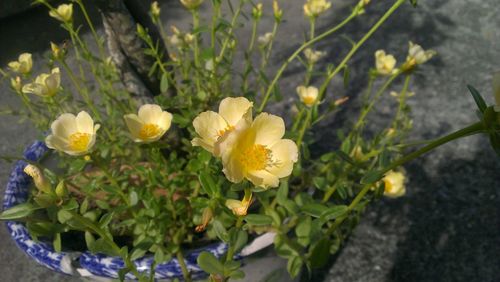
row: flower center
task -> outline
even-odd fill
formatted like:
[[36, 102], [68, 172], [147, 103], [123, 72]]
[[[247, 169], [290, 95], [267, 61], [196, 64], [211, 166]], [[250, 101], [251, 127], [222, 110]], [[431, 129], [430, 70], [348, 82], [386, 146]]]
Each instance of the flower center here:
[[271, 159], [271, 151], [262, 145], [253, 145], [242, 152], [239, 159], [240, 162], [247, 171], [263, 170], [267, 166]]
[[160, 131], [160, 129], [158, 125], [149, 123], [150, 124], [144, 124], [139, 133], [139, 137], [142, 139], [148, 139], [158, 135]]
[[87, 148], [90, 141], [91, 135], [88, 133], [84, 133], [76, 132], [78, 133], [74, 133], [69, 136], [69, 146], [72, 150], [77, 151], [85, 151]]
[[314, 103], [316, 99], [315, 97], [311, 96], [307, 96], [303, 97], [303, 102], [304, 104], [309, 106], [314, 104]]

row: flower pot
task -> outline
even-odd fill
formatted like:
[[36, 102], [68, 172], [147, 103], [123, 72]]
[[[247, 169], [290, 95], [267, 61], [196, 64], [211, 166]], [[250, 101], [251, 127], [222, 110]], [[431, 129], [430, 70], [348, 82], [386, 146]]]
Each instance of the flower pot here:
[[[50, 269], [64, 274], [88, 277], [96, 279], [118, 279], [118, 271], [125, 265], [120, 257], [112, 257], [101, 254], [93, 254], [87, 251], [82, 253], [78, 252], [55, 252], [51, 243], [34, 241], [23, 223], [12, 221], [7, 221], [6, 225], [11, 236], [21, 250], [40, 264]], [[10, 175], [4, 197], [3, 208], [6, 209], [24, 202], [28, 199], [31, 178], [22, 171], [27, 163], [23, 161], [18, 161]], [[198, 255], [203, 251], [209, 251], [217, 257], [224, 256], [228, 247], [224, 242], [208, 245], [202, 248], [190, 251], [185, 256], [186, 264], [194, 279], [205, 277], [206, 273], [201, 270], [196, 262]], [[155, 278], [161, 280], [167, 280], [175, 278], [182, 278], [182, 271], [176, 258], [167, 262], [157, 265], [155, 271]], [[274, 233], [267, 233], [256, 238], [237, 255], [239, 259], [250, 255], [272, 244]], [[39, 161], [47, 153], [48, 149], [43, 142], [37, 141], [28, 147], [24, 153], [24, 158], [31, 161]], [[133, 262], [140, 272], [149, 272], [153, 259], [153, 255], [148, 255]], [[127, 274], [127, 279], [134, 279], [133, 274]]]

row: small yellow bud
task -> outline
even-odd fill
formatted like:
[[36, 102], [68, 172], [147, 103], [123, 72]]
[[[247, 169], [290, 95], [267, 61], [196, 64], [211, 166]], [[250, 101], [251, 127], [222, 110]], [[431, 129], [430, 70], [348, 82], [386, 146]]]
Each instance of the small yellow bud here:
[[22, 82], [20, 77], [18, 76], [15, 78], [11, 78], [11, 87], [18, 93], [20, 93], [22, 89]]
[[253, 7], [252, 11], [252, 15], [254, 19], [259, 19], [261, 18], [263, 9], [261, 8], [263, 7], [262, 3], [259, 3]]
[[280, 22], [282, 18], [283, 12], [282, 8], [281, 10], [280, 8], [277, 0], [274, 0], [273, 3], [273, 7], [274, 17], [276, 21]]
[[304, 13], [307, 17], [314, 18], [318, 17], [319, 15], [323, 13], [331, 7], [331, 3], [326, 1], [327, 0], [307, 0], [303, 7], [304, 11]]
[[157, 1], [154, 1], [151, 5], [150, 9], [153, 19], [157, 20], [159, 18], [161, 10]]
[[88, 162], [92, 160], [91, 159], [90, 155], [85, 155], [84, 158], [84, 160]]
[[63, 50], [56, 44], [52, 42], [50, 42], [52, 53], [54, 59], [61, 59], [63, 56]]
[[24, 168], [24, 172], [28, 175], [33, 179], [34, 183], [38, 190], [46, 193], [50, 193], [52, 189], [50, 182], [46, 180], [46, 179], [42, 172], [38, 167], [34, 165], [29, 164]]
[[405, 181], [405, 175], [401, 172], [395, 172], [391, 170], [387, 173], [385, 175], [383, 179], [382, 180], [384, 183], [385, 190], [384, 191], [384, 195], [391, 198], [395, 198], [400, 197], [404, 195], [406, 191], [404, 183]]
[[202, 4], [204, 0], [180, 0], [180, 1], [187, 9], [191, 10], [196, 9]]
[[364, 154], [361, 146], [358, 145], [354, 147], [350, 155], [353, 158], [358, 161], [360, 161], [364, 158]]
[[49, 11], [49, 15], [54, 18], [60, 21], [64, 22], [68, 22], [72, 21], [73, 8], [73, 4], [62, 4], [57, 7], [57, 9]]
[[395, 73], [396, 72], [395, 67], [396, 63], [396, 59], [392, 55], [388, 54], [386, 54], [384, 50], [377, 50], [375, 53], [376, 69], [378, 74], [383, 75], [390, 75]]
[[20, 54], [17, 61], [12, 61], [8, 63], [8, 66], [12, 71], [23, 74], [29, 74], [32, 68], [33, 63], [32, 60], [32, 55], [29, 53], [24, 53]]
[[186, 33], [184, 36], [184, 40], [186, 44], [190, 45], [191, 44], [196, 40], [194, 35], [190, 33]]

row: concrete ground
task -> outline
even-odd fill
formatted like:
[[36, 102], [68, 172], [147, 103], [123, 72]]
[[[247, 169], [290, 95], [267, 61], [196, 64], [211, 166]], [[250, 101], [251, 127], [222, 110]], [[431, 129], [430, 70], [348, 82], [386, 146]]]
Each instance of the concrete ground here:
[[[327, 268], [313, 274], [312, 281], [500, 281], [498, 269], [500, 262], [500, 159], [489, 146], [484, 136], [466, 138], [446, 145], [406, 166], [409, 177], [406, 196], [395, 200], [385, 199], [369, 208], [366, 215], [335, 261]], [[431, 139], [460, 128], [475, 121], [475, 105], [466, 88], [466, 84], [473, 84], [491, 103], [491, 74], [500, 70], [500, 16], [500, 7], [496, 0], [421, 0], [417, 9], [405, 4], [367, 43], [364, 49], [351, 60], [352, 86], [343, 91], [341, 79], [334, 81], [332, 93], [337, 97], [348, 95], [353, 99], [338, 116], [321, 127], [316, 134], [322, 138], [321, 148], [336, 137], [327, 133], [343, 124], [351, 122], [356, 113], [356, 97], [365, 87], [367, 69], [373, 65], [373, 51], [382, 48], [397, 55], [398, 60], [404, 60], [409, 39], [437, 51], [439, 55], [423, 67], [409, 89], [417, 94], [410, 102], [413, 109], [414, 125], [411, 140]], [[66, 38], [65, 34], [43, 9], [35, 9], [16, 16], [0, 20], [0, 67], [4, 67], [21, 52], [32, 52], [37, 63], [35, 73], [42, 70], [41, 58], [47, 55], [49, 41], [60, 42]], [[0, 281], [78, 281], [78, 279], [53, 273], [38, 265], [17, 249], [4, 228], [0, 228], [0, 237], [3, 242], [0, 252]], [[282, 4], [287, 19], [279, 33], [275, 55], [278, 60], [290, 53], [302, 39], [307, 26], [301, 14], [302, 0]], [[0, 116], [0, 155], [19, 154], [38, 134], [27, 124], [18, 123], [16, 119]], [[365, 15], [347, 26], [341, 33], [357, 40], [393, 1], [372, 1]], [[174, 24], [186, 29], [189, 17], [176, 1], [162, 3], [164, 24]], [[320, 29], [339, 21], [355, 1], [335, 0], [331, 10], [319, 23]], [[319, 48], [329, 52], [328, 62], [338, 63], [348, 45], [345, 40], [335, 37], [319, 44]], [[394, 103], [388, 96], [380, 105], [370, 127], [373, 131], [384, 126], [393, 111]], [[295, 96], [295, 82], [302, 70], [298, 64], [292, 63], [281, 86], [288, 97]], [[0, 83], [0, 106], [18, 107], [19, 103], [9, 91], [7, 80]], [[261, 281], [262, 265], [248, 269], [246, 281]], [[6, 183], [11, 165], [2, 161], [0, 165], [0, 183]], [[266, 265], [284, 267], [280, 260], [266, 259]], [[262, 34], [270, 29], [271, 22], [263, 22]], [[291, 99], [285, 99], [280, 110], [286, 109]], [[393, 89], [400, 89], [401, 81]], [[90, 12], [97, 20], [96, 11]], [[271, 11], [268, 4], [265, 9]]]

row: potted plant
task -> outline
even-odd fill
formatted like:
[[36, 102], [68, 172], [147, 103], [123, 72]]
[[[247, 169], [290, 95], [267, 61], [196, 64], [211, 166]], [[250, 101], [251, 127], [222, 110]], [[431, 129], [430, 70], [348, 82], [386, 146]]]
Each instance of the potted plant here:
[[[212, 282], [244, 277], [240, 259], [272, 243], [277, 254], [288, 260], [287, 270], [293, 278], [303, 269], [310, 270], [323, 266], [331, 255], [335, 254], [356, 225], [366, 206], [381, 197], [399, 197], [405, 194], [405, 174], [402, 165], [447, 142], [478, 133], [489, 134], [493, 149], [500, 151], [499, 119], [500, 92], [496, 87], [497, 106], [487, 106], [479, 93], [470, 86], [471, 93], [478, 106], [480, 121], [436, 140], [421, 143], [419, 149], [407, 150], [406, 137], [412, 124], [407, 103], [411, 76], [436, 53], [411, 42], [402, 64], [381, 49], [374, 54], [374, 67], [367, 71], [368, 86], [357, 121], [348, 132], [338, 131], [338, 145], [327, 152], [314, 152], [313, 128], [331, 116], [348, 101], [348, 97], [333, 97], [329, 87], [333, 78], [342, 73], [345, 86], [350, 83], [348, 62], [371, 36], [406, 0], [397, 0], [363, 37], [354, 43], [344, 58], [322, 70], [317, 68], [325, 53], [314, 49], [317, 42], [333, 35], [352, 20], [363, 15], [370, 1], [360, 0], [339, 24], [318, 33], [315, 22], [332, 5], [326, 0], [306, 0], [302, 9], [310, 22], [310, 30], [301, 46], [287, 58], [275, 73], [268, 70], [274, 38], [286, 14], [275, 0], [267, 11], [262, 4], [241, 0], [234, 6], [229, 20], [222, 19], [224, 2], [212, 0], [213, 18], [200, 22], [199, 9], [204, 0], [180, 0], [193, 17], [193, 29], [185, 33], [174, 27], [168, 34], [159, 21], [160, 9], [156, 2], [150, 7], [150, 16], [169, 49], [149, 30], [138, 24], [134, 34], [119, 34], [128, 26], [111, 15], [105, 20], [110, 58], [106, 53], [102, 39], [98, 36], [81, 0], [55, 7], [43, 0], [39, 0], [69, 33], [71, 44], [52, 44], [48, 73], [32, 74], [32, 56], [24, 52], [3, 74], [10, 78], [12, 88], [25, 105], [25, 111], [12, 112], [30, 119], [45, 136], [27, 149], [23, 157], [5, 157], [18, 161], [9, 180], [1, 219], [5, 220], [13, 238], [24, 251], [49, 268], [65, 273], [144, 281], [179, 278], [188, 281], [208, 275]], [[391, 124], [372, 137], [363, 133], [369, 114], [380, 99], [399, 78], [404, 81], [403, 87], [392, 93], [398, 104]], [[288, 65], [296, 60], [304, 65], [304, 79], [295, 85], [297, 94], [281, 93], [279, 82]], [[79, 34], [79, 27], [73, 22], [73, 4], [81, 11], [94, 37], [97, 53]], [[248, 45], [242, 45], [236, 34], [237, 24], [247, 11], [253, 28]], [[271, 101], [294, 96], [294, 110], [282, 115], [267, 113]], [[274, 20], [272, 31], [257, 37], [260, 20], [268, 10]], [[106, 5], [121, 5], [121, 0], [98, 4], [106, 14]], [[239, 50], [244, 50], [243, 60], [235, 59]], [[69, 55], [74, 56], [76, 67], [69, 64]], [[55, 159], [55, 165], [49, 165], [47, 158]], [[151, 62], [146, 71], [142, 62]]]

